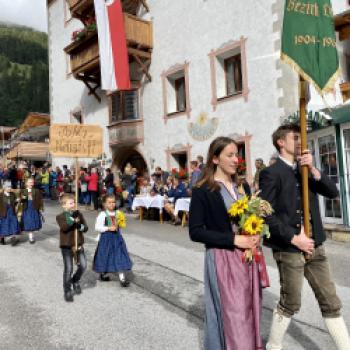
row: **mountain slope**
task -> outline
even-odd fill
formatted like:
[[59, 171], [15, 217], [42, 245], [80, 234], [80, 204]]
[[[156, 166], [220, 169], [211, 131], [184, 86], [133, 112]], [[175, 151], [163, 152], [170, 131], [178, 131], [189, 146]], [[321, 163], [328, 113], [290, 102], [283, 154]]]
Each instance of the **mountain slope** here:
[[29, 111], [49, 113], [49, 108], [48, 61], [47, 48], [47, 34], [36, 31], [30, 28], [4, 24], [0, 24], [0, 125], [19, 125]]

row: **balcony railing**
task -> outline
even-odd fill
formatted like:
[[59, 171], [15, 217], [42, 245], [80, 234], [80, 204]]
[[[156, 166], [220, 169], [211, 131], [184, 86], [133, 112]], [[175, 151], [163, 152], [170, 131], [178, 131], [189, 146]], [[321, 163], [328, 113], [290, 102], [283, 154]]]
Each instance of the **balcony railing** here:
[[145, 48], [153, 48], [153, 37], [152, 22], [143, 20], [135, 16], [128, 14], [124, 13], [124, 22], [126, 37], [128, 44], [135, 44]]
[[121, 145], [134, 144], [138, 143], [143, 142], [144, 136], [143, 120], [128, 120], [116, 123], [108, 126], [109, 132], [109, 141], [110, 145]]
[[[99, 56], [98, 37], [96, 32], [89, 32], [85, 37], [68, 45], [64, 50], [70, 55], [71, 65], [71, 70], [74, 75], [81, 74], [85, 74], [96, 68], [98, 71], [99, 61]], [[147, 21], [142, 20], [133, 15], [125, 14], [124, 13], [125, 29], [127, 44], [130, 50], [137, 50], [130, 47], [134, 46], [138, 47], [138, 51], [142, 48], [151, 49], [153, 45], [152, 23]]]
[[[88, 16], [91, 16], [94, 11], [94, 0], [67, 0], [72, 17], [78, 18], [82, 20]], [[122, 7], [124, 12], [135, 15], [136, 15], [141, 5], [146, 6], [146, 11], [149, 11], [148, 6], [145, 1], [139, 0], [122, 0]]]
[[78, 18], [82, 18], [88, 15], [91, 15], [94, 11], [94, 1], [92, 0], [68, 0], [68, 3], [72, 17]]
[[340, 86], [340, 90], [342, 94], [343, 100], [343, 102], [345, 102], [350, 99], [350, 81], [342, 83], [338, 86]]
[[87, 34], [84, 38], [78, 41], [74, 42], [65, 48], [65, 50], [70, 56], [71, 66], [71, 70], [74, 75], [80, 74], [84, 74], [99, 67], [99, 56], [98, 37], [96, 32], [92, 32]]

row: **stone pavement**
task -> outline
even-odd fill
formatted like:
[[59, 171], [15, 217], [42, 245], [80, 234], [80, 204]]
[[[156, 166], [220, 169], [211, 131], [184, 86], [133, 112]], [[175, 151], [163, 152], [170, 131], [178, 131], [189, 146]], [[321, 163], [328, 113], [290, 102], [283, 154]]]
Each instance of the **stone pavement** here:
[[[26, 242], [15, 247], [0, 247], [0, 294], [2, 298], [0, 305], [0, 331], [3, 336], [0, 342], [0, 349], [136, 349], [200, 349], [202, 344], [203, 304], [203, 246], [189, 241], [187, 229], [151, 221], [139, 222], [134, 215], [128, 215], [128, 226], [123, 233], [134, 263], [133, 273], [134, 279], [129, 289], [124, 289], [114, 282], [102, 283], [96, 280], [96, 274], [90, 270], [96, 242], [94, 228], [96, 213], [83, 211], [90, 228], [86, 238], [86, 248], [89, 264], [88, 271], [83, 278], [83, 294], [76, 297], [74, 304], [67, 304], [63, 301], [61, 281], [62, 265], [58, 244], [58, 234], [55, 219], [58, 209], [50, 202], [45, 211], [46, 223], [35, 245], [31, 246]], [[302, 310], [292, 323], [285, 340], [285, 349], [332, 350], [334, 346], [324, 326], [317, 306], [310, 288], [305, 284]], [[330, 242], [327, 246], [339, 294], [344, 304], [345, 320], [350, 323], [349, 296], [350, 283], [348, 254], [350, 245]], [[264, 302], [262, 331], [265, 340], [269, 331], [272, 311], [277, 301], [279, 292], [277, 271], [268, 249], [266, 253], [272, 286], [264, 291]]]

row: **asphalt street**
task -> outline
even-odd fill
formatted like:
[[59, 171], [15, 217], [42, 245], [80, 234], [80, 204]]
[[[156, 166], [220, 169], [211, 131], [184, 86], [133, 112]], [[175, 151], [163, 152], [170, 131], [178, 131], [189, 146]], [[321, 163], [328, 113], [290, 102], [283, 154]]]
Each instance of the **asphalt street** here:
[[[131, 349], [136, 350], [157, 349], [201, 349], [203, 334], [203, 247], [189, 240], [187, 229], [153, 221], [139, 221], [135, 215], [127, 215], [128, 225], [123, 234], [134, 264], [132, 282], [129, 288], [122, 288], [114, 277], [111, 282], [100, 282], [91, 268], [97, 234], [94, 230], [95, 211], [83, 211], [89, 225], [85, 247], [88, 259], [88, 269], [82, 280], [83, 294], [75, 297], [74, 303], [67, 304], [63, 299], [62, 280], [62, 260], [58, 246], [58, 230], [54, 219], [60, 209], [54, 202], [47, 202], [45, 213], [45, 223], [35, 245], [30, 245], [24, 235], [17, 247], [0, 246], [0, 350], [38, 349], [43, 350], [60, 349]], [[330, 350], [334, 347], [324, 325], [314, 297], [309, 286], [305, 282], [302, 309], [292, 322], [285, 340], [285, 349]], [[350, 326], [350, 264], [349, 259], [350, 245], [329, 241], [326, 246], [340, 297], [344, 305], [344, 317]], [[279, 295], [278, 273], [270, 252], [265, 250], [272, 287], [264, 290], [264, 301], [262, 330], [264, 341], [268, 338], [272, 312]]]

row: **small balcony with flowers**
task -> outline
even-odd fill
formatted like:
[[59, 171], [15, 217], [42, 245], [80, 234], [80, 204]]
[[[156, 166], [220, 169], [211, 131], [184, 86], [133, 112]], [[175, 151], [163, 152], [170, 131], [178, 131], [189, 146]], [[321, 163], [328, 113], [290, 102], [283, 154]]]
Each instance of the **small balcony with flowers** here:
[[[71, 70], [74, 77], [84, 82], [89, 90], [89, 94], [94, 95], [100, 102], [100, 98], [95, 91], [100, 87], [100, 63], [98, 39], [93, 0], [68, 0], [70, 10], [73, 18], [79, 19], [85, 27], [72, 33], [72, 42], [63, 49], [70, 57]], [[138, 0], [134, 1], [122, 1], [124, 24], [130, 68], [130, 79], [135, 83], [139, 82], [144, 75], [150, 80], [149, 68], [151, 61], [151, 56], [153, 45], [153, 37], [152, 22], [144, 20], [136, 16], [141, 5], [148, 11], [148, 7], [145, 1]]]

